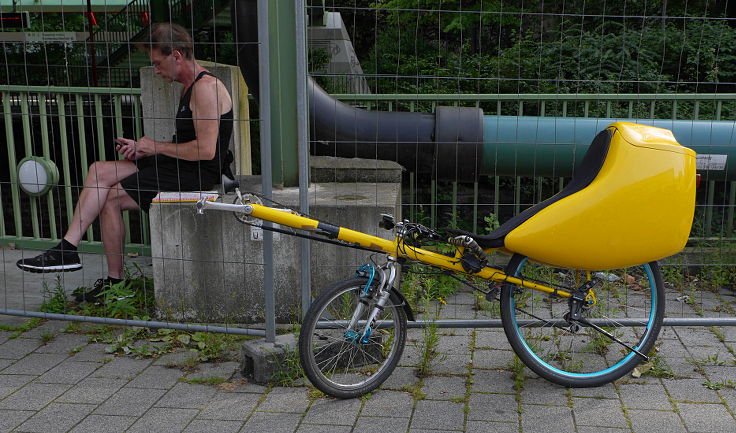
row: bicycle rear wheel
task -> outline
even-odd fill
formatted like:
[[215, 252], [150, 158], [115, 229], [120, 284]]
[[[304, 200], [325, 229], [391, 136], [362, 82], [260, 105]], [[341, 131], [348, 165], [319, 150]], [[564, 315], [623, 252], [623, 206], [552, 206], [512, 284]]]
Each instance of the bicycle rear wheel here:
[[[665, 300], [662, 277], [656, 262], [624, 269], [593, 273], [555, 268], [530, 261], [527, 257], [518, 254], [513, 256], [507, 268], [507, 274], [522, 279], [540, 282], [550, 287], [572, 291], [591, 279], [596, 283], [593, 289], [594, 298], [588, 298], [593, 304], [581, 308], [581, 322], [569, 321], [570, 303], [567, 299], [507, 284], [503, 287], [501, 297], [501, 312], [504, 329], [511, 346], [526, 366], [543, 378], [561, 385], [571, 387], [591, 387], [603, 385], [624, 376], [644, 359], [640, 354], [647, 355], [654, 345], [662, 324]], [[598, 330], [585, 321], [598, 325]], [[615, 340], [604, 334], [611, 334]]]
[[[368, 280], [364, 278], [353, 278], [335, 284], [324, 291], [313, 303], [307, 313], [299, 335], [299, 347], [301, 364], [307, 376], [314, 386], [326, 394], [339, 398], [353, 398], [374, 390], [390, 376], [400, 359], [406, 339], [407, 319], [402, 303], [392, 297], [376, 319], [376, 327], [366, 342], [361, 342], [356, 333], [361, 334], [366, 325], [367, 318], [374, 306], [375, 299], [360, 299]], [[367, 302], [356, 327], [349, 329], [348, 325], [360, 303]], [[375, 291], [374, 285], [369, 291]]]

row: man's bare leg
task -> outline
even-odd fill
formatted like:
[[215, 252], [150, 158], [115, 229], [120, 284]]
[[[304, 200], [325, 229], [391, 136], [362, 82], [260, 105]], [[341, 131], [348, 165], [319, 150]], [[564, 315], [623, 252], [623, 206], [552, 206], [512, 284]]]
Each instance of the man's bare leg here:
[[91, 165], [73, 215], [71, 223], [66, 232], [64, 239], [77, 247], [87, 229], [99, 215], [105, 205], [112, 187], [117, 184], [123, 179], [139, 171], [132, 161], [122, 160], [120, 161], [106, 161], [96, 162]]
[[108, 276], [117, 279], [123, 279], [123, 259], [125, 232], [125, 228], [121, 211], [139, 209], [137, 202], [118, 183], [109, 189], [105, 203], [99, 215], [100, 219], [101, 237], [106, 258], [108, 270]]

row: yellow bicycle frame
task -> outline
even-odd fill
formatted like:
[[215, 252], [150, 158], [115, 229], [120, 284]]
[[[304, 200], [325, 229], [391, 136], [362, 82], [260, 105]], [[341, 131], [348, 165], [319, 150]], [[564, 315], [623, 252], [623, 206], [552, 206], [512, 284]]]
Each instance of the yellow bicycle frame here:
[[[398, 237], [392, 241], [342, 227], [334, 226], [284, 210], [276, 209], [253, 203], [242, 205], [227, 205], [210, 202], [204, 202], [203, 207], [221, 207], [228, 206], [231, 210], [244, 213], [256, 218], [286, 226], [325, 235], [348, 243], [358, 245], [399, 258], [406, 258], [458, 273], [467, 274], [497, 282], [506, 282], [525, 288], [553, 294], [565, 298], [572, 296], [570, 292], [510, 276], [501, 270], [486, 266], [477, 273], [469, 274], [462, 266], [460, 260], [464, 251], [464, 247], [459, 247], [454, 257], [407, 245]], [[488, 249], [487, 254], [496, 249]]]

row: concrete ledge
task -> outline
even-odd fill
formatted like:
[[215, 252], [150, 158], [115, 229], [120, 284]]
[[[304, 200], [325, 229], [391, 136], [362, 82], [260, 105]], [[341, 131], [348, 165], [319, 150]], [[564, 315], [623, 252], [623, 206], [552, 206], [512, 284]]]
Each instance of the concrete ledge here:
[[402, 177], [403, 167], [399, 164], [393, 161], [380, 160], [356, 158], [342, 158], [326, 156], [310, 156], [310, 178], [312, 182], [323, 183], [333, 182], [346, 183], [401, 183]]
[[[264, 320], [262, 229], [238, 223], [231, 213], [213, 210], [197, 216], [193, 203], [158, 203], [151, 206], [150, 216], [152, 259], [156, 300], [159, 314], [164, 318], [212, 323], [258, 323]], [[380, 213], [389, 213], [400, 218], [400, 185], [392, 183], [361, 183], [345, 184], [332, 183], [310, 185], [310, 213], [314, 218], [383, 238], [390, 238], [392, 233], [377, 227]], [[274, 232], [274, 286], [277, 322], [291, 323], [299, 318], [301, 303], [300, 287], [301, 263], [300, 238]], [[311, 282], [313, 295], [332, 282], [350, 277], [360, 265], [369, 262], [370, 252], [317, 242], [311, 242]], [[273, 200], [291, 208], [298, 208], [299, 188], [285, 188], [273, 192]], [[225, 196], [224, 202], [232, 202], [235, 196]]]

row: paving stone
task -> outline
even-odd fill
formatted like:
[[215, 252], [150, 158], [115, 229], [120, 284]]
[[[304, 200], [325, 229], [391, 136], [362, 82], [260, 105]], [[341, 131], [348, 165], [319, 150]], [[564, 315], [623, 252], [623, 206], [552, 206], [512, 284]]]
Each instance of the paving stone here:
[[473, 369], [473, 379], [472, 392], [483, 392], [504, 393], [515, 394], [514, 383], [511, 373], [507, 371], [487, 370]]
[[521, 392], [521, 398], [522, 404], [538, 404], [562, 406], [568, 406], [568, 397], [566, 394], [566, 388], [540, 378], [535, 378], [531, 379], [527, 378], [524, 384], [524, 388]]
[[0, 330], [0, 345], [1, 345], [7, 341], [10, 337], [12, 333], [12, 332]]
[[624, 428], [606, 427], [602, 427], [578, 426], [577, 432], [580, 433], [630, 433], [631, 430], [628, 427]]
[[126, 357], [117, 357], [99, 368], [95, 373], [95, 377], [103, 377], [127, 379], [132, 379], [146, 368], [152, 363], [152, 360], [148, 359], [139, 360]]
[[8, 432], [12, 430], [19, 425], [32, 416], [37, 412], [33, 411], [5, 410], [0, 410], [0, 431], [4, 432]]
[[[697, 372], [695, 368], [690, 361], [687, 360], [691, 357], [683, 358], [675, 358], [661, 357], [660, 359], [666, 363], [666, 364], [675, 376], [677, 380], [682, 379], [687, 379], [702, 378], [703, 376]], [[648, 380], [652, 377], [645, 376]]]
[[197, 417], [198, 419], [221, 420], [246, 421], [258, 404], [259, 395], [244, 393], [222, 392], [218, 392], [207, 404]]
[[99, 378], [89, 377], [84, 379], [72, 387], [56, 400], [57, 402], [72, 403], [77, 403], [100, 404], [106, 400], [127, 383], [127, 380], [121, 379]]
[[474, 318], [476, 313], [476, 309], [474, 305], [470, 304], [448, 304], [441, 309], [441, 319], [461, 319]]
[[328, 398], [323, 398], [314, 401], [309, 408], [306, 415], [303, 420], [304, 423], [317, 424], [323, 424], [353, 426], [362, 406], [362, 401], [358, 399], [337, 400]]
[[686, 430], [679, 416], [673, 411], [639, 410], [634, 409], [627, 412], [632, 424], [634, 433], [686, 433]]
[[71, 385], [55, 384], [40, 384], [32, 383], [24, 386], [12, 394], [8, 396], [0, 402], [0, 409], [33, 410], [39, 410], [69, 389]]
[[619, 400], [615, 399], [579, 398], [573, 398], [573, 411], [577, 425], [627, 428], [628, 425]]
[[574, 425], [572, 411], [567, 407], [545, 406], [522, 404], [522, 431], [532, 431], [541, 433], [546, 432], [558, 433], [559, 432], [570, 432], [574, 431]]
[[352, 426], [336, 425], [323, 425], [303, 423], [296, 429], [296, 433], [349, 433], [353, 430]]
[[11, 365], [15, 362], [14, 360], [6, 359], [0, 359], [0, 374], [2, 374], [2, 371], [7, 367]]
[[570, 390], [573, 396], [578, 397], [604, 398], [615, 399], [619, 397], [618, 393], [614, 384], [609, 383], [602, 386], [597, 387], [585, 388], [571, 388]]
[[38, 412], [18, 427], [18, 431], [43, 433], [50, 432], [66, 432], [78, 423], [90, 413], [96, 407], [92, 405], [69, 404], [51, 403]]
[[414, 367], [397, 367], [385, 382], [381, 385], [381, 389], [388, 389], [399, 390], [408, 387], [414, 387], [419, 380], [416, 376]]
[[734, 431], [736, 428], [736, 419], [728, 413], [725, 406], [721, 404], [676, 403], [681, 416], [690, 432], [719, 432]]
[[519, 427], [518, 422], [497, 422], [475, 421], [467, 421], [466, 433], [486, 433], [490, 432], [499, 433], [519, 433]]
[[[401, 417], [376, 417], [360, 416], [355, 425], [354, 432], [367, 433], [381, 433], [404, 432], [408, 429], [410, 419]], [[412, 414], [410, 410], [408, 414]]]
[[469, 353], [469, 347], [471, 340], [469, 336], [462, 335], [464, 336], [440, 336], [438, 344], [438, 348], [439, 352], [448, 354], [465, 353]]
[[7, 359], [13, 359], [15, 360], [23, 358], [37, 349], [41, 344], [38, 340], [34, 339], [20, 338], [16, 338], [7, 341], [0, 346], [0, 358]]
[[185, 408], [198, 409], [205, 407], [217, 391], [214, 387], [206, 385], [182, 383], [178, 383], [163, 396], [156, 404], [157, 407]]
[[481, 348], [485, 350], [493, 349], [504, 350], [509, 350], [510, 346], [507, 338], [505, 334], [502, 330], [476, 330], [474, 348]]
[[716, 392], [707, 388], [703, 384], [705, 379], [682, 379], [678, 380], [662, 380], [670, 395], [674, 400], [694, 402], [706, 402], [721, 403], [721, 400]]
[[725, 401], [727, 405], [730, 409], [732, 413], [736, 413], [736, 389], [730, 388], [724, 388], [720, 390], [719, 389], [719, 393]]
[[185, 428], [184, 433], [235, 433], [239, 431], [243, 425], [243, 421], [231, 421], [209, 420], [203, 420], [195, 419]]
[[673, 409], [668, 396], [663, 385], [658, 384], [623, 384], [619, 385], [621, 398], [625, 407], [635, 409], [657, 409], [669, 411]]
[[462, 305], [475, 305], [475, 301], [476, 295], [472, 288], [465, 285], [462, 289], [451, 295], [446, 298], [447, 305], [457, 304]]
[[4, 375], [3, 373], [0, 377], [0, 399], [2, 399], [16, 391], [22, 387], [36, 378], [36, 376], [24, 375]]
[[[105, 344], [92, 343], [85, 346], [79, 351], [71, 356], [71, 359], [78, 362], [87, 362], [106, 363], [107, 360], [111, 360], [115, 358], [115, 356], [105, 352], [105, 348], [109, 345]], [[69, 347], [70, 351], [73, 347]]]
[[198, 413], [197, 409], [160, 408], [153, 407], [147, 412], [130, 427], [128, 428], [127, 432], [132, 433], [171, 432], [181, 432]]
[[384, 390], [372, 393], [371, 397], [365, 401], [363, 408], [360, 416], [401, 418], [407, 418], [411, 417], [414, 404], [414, 400], [410, 394], [403, 392]]
[[152, 389], [122, 388], [117, 391], [107, 400], [94, 411], [95, 415], [111, 415], [134, 416], [141, 416], [161, 398], [165, 392], [164, 390]]
[[229, 381], [238, 370], [239, 366], [239, 362], [222, 362], [220, 363], [204, 363], [200, 364], [198, 370], [187, 375], [187, 379], [199, 379], [222, 378]]
[[308, 393], [308, 389], [300, 387], [294, 388], [273, 388], [268, 394], [262, 403], [257, 408], [258, 411], [276, 412], [281, 412], [304, 413], [307, 409], [309, 405]]
[[75, 384], [91, 374], [100, 366], [96, 364], [85, 362], [74, 362], [66, 361], [59, 364], [48, 371], [34, 381], [38, 383], [52, 383]]
[[51, 354], [40, 354], [32, 353], [19, 360], [14, 364], [6, 368], [3, 373], [6, 374], [18, 374], [39, 375], [43, 374], [67, 358], [67, 355]]
[[422, 354], [424, 350], [424, 346], [416, 341], [407, 341], [403, 352], [398, 364], [400, 366], [417, 366], [421, 364], [422, 360]]
[[463, 376], [431, 376], [424, 379], [424, 384], [423, 391], [428, 399], [445, 400], [460, 398], [464, 398], [466, 393], [466, 384], [467, 378]]
[[59, 334], [51, 341], [39, 347], [34, 353], [47, 353], [68, 354], [72, 349], [88, 345], [88, 335], [72, 334]]
[[679, 339], [663, 339], [660, 337], [657, 342], [658, 351], [657, 352], [660, 356], [664, 357], [673, 358], [686, 358], [691, 356], [686, 347]]
[[64, 321], [50, 320], [30, 330], [23, 333], [22, 336], [24, 338], [30, 338], [41, 339], [44, 335], [53, 334], [59, 334], [67, 327], [68, 322]]
[[137, 417], [135, 417], [100, 415], [93, 415], [88, 416], [73, 428], [69, 433], [116, 433], [124, 431], [136, 421]]
[[301, 419], [301, 414], [278, 412], [280, 413], [262, 412], [255, 412], [251, 418], [246, 423], [241, 430], [243, 432], [258, 432], [281, 433], [293, 433], [297, 427]]
[[499, 394], [483, 394], [473, 393], [470, 397], [468, 405], [469, 407], [468, 420], [508, 422], [510, 420], [517, 419], [519, 406], [515, 395]]
[[240, 393], [245, 393], [262, 394], [269, 390], [267, 386], [262, 385], [250, 382], [246, 379], [242, 377], [237, 373], [228, 385], [227, 392]]
[[675, 331], [680, 339], [686, 347], [690, 350], [691, 354], [695, 355], [693, 348], [698, 347], [713, 347], [718, 346], [721, 344], [715, 335], [706, 328], [702, 327], [684, 327], [675, 329]]
[[473, 360], [472, 362], [473, 368], [486, 369], [505, 369], [513, 359], [514, 353], [510, 349], [504, 350], [495, 349], [491, 350], [475, 350], [473, 353]]
[[471, 363], [471, 358], [469, 353], [463, 353], [456, 355], [450, 355], [442, 354], [432, 361], [430, 365], [431, 374], [441, 374], [460, 375], [468, 373], [468, 367]]
[[193, 356], [192, 352], [188, 351], [181, 351], [164, 355], [154, 361], [154, 365], [169, 366], [175, 366], [182, 365], [186, 364], [188, 360]]
[[410, 427], [417, 430], [438, 429], [452, 430], [463, 425], [465, 404], [445, 401], [419, 400], [416, 404]]
[[127, 387], [144, 388], [170, 389], [175, 386], [184, 375], [184, 372], [178, 369], [165, 367], [157, 365], [149, 365], [143, 372], [138, 375], [126, 385]]

